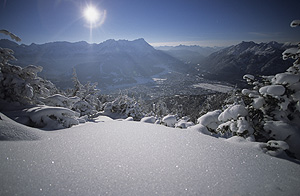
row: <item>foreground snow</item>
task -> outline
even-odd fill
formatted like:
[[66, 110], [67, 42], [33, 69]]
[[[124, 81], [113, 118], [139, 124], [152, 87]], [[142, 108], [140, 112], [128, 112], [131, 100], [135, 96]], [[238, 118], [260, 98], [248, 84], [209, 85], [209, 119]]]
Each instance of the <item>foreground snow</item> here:
[[[200, 133], [192, 128], [181, 130], [147, 123], [128, 121], [114, 121], [107, 117], [100, 117], [94, 122], [90, 122], [67, 129], [47, 132], [31, 128], [27, 129], [2, 115], [0, 122], [1, 133], [6, 133], [10, 130], [16, 132], [20, 130], [29, 134], [31, 142], [24, 136], [24, 141], [0, 141], [0, 195], [295, 195], [300, 192], [300, 165], [296, 163], [282, 159], [272, 157], [262, 152], [258, 143], [250, 142], [234, 137], [228, 140], [214, 138]], [[9, 140], [6, 138], [1, 136], [1, 140]], [[22, 135], [17, 140], [22, 140]]]

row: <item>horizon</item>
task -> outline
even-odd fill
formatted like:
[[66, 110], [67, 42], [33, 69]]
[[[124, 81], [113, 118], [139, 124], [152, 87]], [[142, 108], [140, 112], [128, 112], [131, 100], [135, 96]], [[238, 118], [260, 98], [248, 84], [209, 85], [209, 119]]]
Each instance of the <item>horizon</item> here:
[[[221, 0], [201, 1], [168, 0], [164, 1], [155, 0], [151, 1], [129, 0], [120, 1], [116, 0], [89, 1], [83, 0], [59, 0], [53, 1], [31, 0], [24, 1], [12, 0], [0, 0], [0, 29], [5, 29], [17, 35], [22, 39], [22, 43], [27, 45], [33, 43], [39, 44], [58, 41], [78, 42], [82, 40], [91, 43], [100, 43], [109, 39], [120, 40], [118, 39], [133, 40], [141, 36], [153, 46], [197, 45], [202, 46], [227, 46], [234, 45], [243, 41], [253, 41], [257, 43], [274, 41], [282, 43], [289, 42], [293, 43], [298, 41], [299, 30], [290, 28], [290, 21], [300, 18], [299, 8], [300, 2], [295, 0], [281, 1], [260, 0], [246, 1], [239, 1], [229, 0], [225, 2]], [[86, 12], [88, 7], [93, 9], [90, 13]], [[0, 34], [0, 39], [5, 37]]]
[[[245, 41], [241, 41], [237, 43], [229, 45], [223, 45], [219, 46], [215, 45], [210, 46], [206, 45], [202, 45], [194, 43], [181, 43], [176, 42], [164, 43], [151, 43], [147, 42], [148, 41], [143, 38], [137, 38], [132, 40], [122, 39], [108, 39], [98, 43], [90, 43], [84, 40], [71, 42], [69, 41], [62, 41], [64, 40], [58, 41], [53, 41], [42, 43], [32, 43], [28, 44], [17, 42], [8, 38], [0, 38], [0, 40], [7, 40], [15, 43], [19, 45], [24, 45], [29, 46], [33, 44], [40, 45], [52, 43], [62, 43], [64, 42], [73, 44], [75, 43], [84, 42], [91, 45], [94, 44], [99, 45], [97, 44], [101, 44], [109, 40], [120, 41], [126, 41], [131, 42], [137, 40], [142, 39], [145, 41], [151, 46], [155, 48], [164, 47], [173, 47], [184, 46], [188, 46], [193, 47], [191, 46], [206, 47], [212, 47], [210, 48], [219, 47], [224, 47], [224, 48], [240, 44], [243, 42], [253, 42], [257, 44], [263, 43], [267, 43], [276, 42], [280, 44], [290, 44], [297, 45], [298, 42], [280, 42], [274, 41], [258, 42], [250, 40]], [[170, 44], [168, 45], [156, 45], [158, 44]]]

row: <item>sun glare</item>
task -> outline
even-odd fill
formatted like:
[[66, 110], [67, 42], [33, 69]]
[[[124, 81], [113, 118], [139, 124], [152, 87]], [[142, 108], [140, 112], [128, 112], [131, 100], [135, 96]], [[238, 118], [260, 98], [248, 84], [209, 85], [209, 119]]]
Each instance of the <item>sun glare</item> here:
[[89, 28], [90, 32], [90, 42], [92, 42], [93, 33], [93, 29], [100, 27], [105, 22], [106, 16], [106, 10], [100, 10], [95, 6], [91, 5], [87, 5], [83, 10], [83, 16], [85, 19], [87, 23], [84, 25]]
[[83, 16], [87, 22], [86, 26], [91, 29], [94, 28], [100, 27], [105, 21], [106, 17], [106, 10], [100, 10], [95, 6], [91, 5], [87, 5], [83, 10]]
[[89, 6], [85, 8], [84, 12], [84, 16], [88, 22], [92, 23], [96, 23], [99, 19], [100, 13], [99, 15], [99, 11], [96, 8], [92, 6]]

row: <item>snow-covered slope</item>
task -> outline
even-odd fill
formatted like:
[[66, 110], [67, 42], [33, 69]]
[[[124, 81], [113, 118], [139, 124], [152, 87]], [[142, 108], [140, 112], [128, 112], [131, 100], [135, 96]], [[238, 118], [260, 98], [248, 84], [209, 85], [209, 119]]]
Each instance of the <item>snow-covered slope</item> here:
[[12, 120], [4, 115], [0, 112], [0, 141], [8, 141], [27, 140], [35, 140], [40, 139], [39, 132], [41, 132], [37, 129], [32, 128], [18, 123]]
[[138, 122], [114, 121], [106, 117], [99, 117], [95, 122], [91, 122], [63, 130], [48, 132], [40, 131], [39, 135], [41, 139], [33, 141], [0, 141], [0, 195], [297, 195], [300, 191], [300, 165], [286, 160], [272, 157], [263, 153], [256, 143], [252, 143], [237, 139], [223, 140], [201, 134], [192, 128], [184, 130], [165, 127], [164, 126]]
[[270, 75], [285, 71], [292, 63], [292, 61], [284, 61], [282, 58], [282, 52], [289, 46], [275, 42], [263, 43], [246, 42], [242, 42], [242, 43], [223, 49], [212, 54], [204, 60], [198, 68], [199, 71], [203, 73], [206, 77], [221, 80], [231, 81], [236, 82], [241, 79], [244, 74], [265, 75]]

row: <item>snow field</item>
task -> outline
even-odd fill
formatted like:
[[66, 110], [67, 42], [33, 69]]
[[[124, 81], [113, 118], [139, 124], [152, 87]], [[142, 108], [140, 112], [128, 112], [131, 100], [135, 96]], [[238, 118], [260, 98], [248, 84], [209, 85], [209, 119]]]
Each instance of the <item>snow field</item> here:
[[228, 140], [215, 138], [201, 134], [193, 128], [185, 129], [176, 129], [154, 124], [126, 121], [116, 121], [106, 117], [100, 117], [94, 122], [90, 122], [69, 128], [50, 132], [41, 131], [37, 134], [42, 139], [33, 141], [17, 141], [13, 142], [5, 141], [0, 141], [0, 195], [294, 195], [300, 192], [299, 182], [300, 165], [292, 162], [266, 155], [256, 142], [247, 142], [242, 138], [234, 137]]

